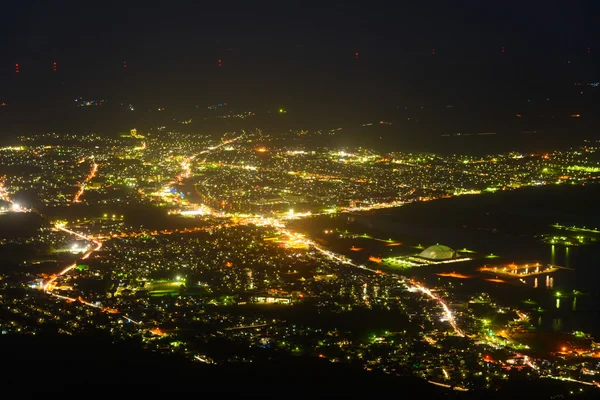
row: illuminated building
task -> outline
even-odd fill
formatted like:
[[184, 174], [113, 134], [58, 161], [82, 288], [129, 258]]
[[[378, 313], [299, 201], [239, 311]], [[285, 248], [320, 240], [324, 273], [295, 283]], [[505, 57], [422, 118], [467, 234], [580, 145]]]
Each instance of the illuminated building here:
[[255, 300], [257, 303], [278, 304], [291, 304], [291, 300], [288, 298], [268, 297], [264, 297], [260, 296], [262, 297], [256, 297]]
[[431, 246], [426, 249], [419, 254], [418, 257], [428, 260], [437, 261], [451, 260], [452, 259], [457, 258], [458, 254], [454, 250], [447, 246], [443, 245], [436, 244], [436, 245]]

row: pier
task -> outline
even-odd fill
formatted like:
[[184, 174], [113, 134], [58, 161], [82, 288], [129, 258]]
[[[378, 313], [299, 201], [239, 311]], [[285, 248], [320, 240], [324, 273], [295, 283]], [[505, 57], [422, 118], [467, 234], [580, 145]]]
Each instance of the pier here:
[[524, 265], [511, 264], [503, 266], [484, 266], [479, 269], [482, 272], [516, 278], [523, 278], [537, 275], [553, 273], [560, 269], [570, 269], [568, 268], [550, 264], [546, 265], [542, 265], [539, 263], [534, 264], [522, 264]]

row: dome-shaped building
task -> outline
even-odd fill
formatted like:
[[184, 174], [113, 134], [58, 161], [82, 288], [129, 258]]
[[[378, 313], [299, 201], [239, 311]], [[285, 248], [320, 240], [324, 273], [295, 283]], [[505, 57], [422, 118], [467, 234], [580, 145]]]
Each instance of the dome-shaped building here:
[[438, 244], [429, 247], [420, 253], [418, 257], [428, 260], [439, 261], [450, 260], [456, 258], [458, 255], [456, 251], [447, 246]]

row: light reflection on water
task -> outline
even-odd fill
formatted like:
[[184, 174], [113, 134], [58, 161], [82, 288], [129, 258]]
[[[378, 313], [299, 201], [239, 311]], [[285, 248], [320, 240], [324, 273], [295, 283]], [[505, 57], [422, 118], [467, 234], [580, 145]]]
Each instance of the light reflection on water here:
[[554, 318], [552, 321], [552, 330], [555, 332], [561, 332], [563, 329], [563, 322], [561, 318]]

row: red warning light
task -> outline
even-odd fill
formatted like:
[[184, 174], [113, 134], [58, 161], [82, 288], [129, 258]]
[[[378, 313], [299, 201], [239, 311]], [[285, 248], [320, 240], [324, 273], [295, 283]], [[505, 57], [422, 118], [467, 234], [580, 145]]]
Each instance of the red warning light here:
[[505, 51], [505, 47], [503, 46], [501, 46], [501, 53], [504, 53]]
[[19, 65], [17, 62], [15, 65], [15, 72], [18, 73], [19, 73]]
[[222, 61], [220, 58], [218, 61], [218, 67], [222, 67]]
[[359, 52], [355, 52], [355, 57], [358, 61], [359, 57]]
[[435, 55], [435, 49], [432, 49], [432, 55]]
[[587, 49], [587, 53], [591, 53], [591, 47], [588, 47]]
[[123, 63], [123, 67], [126, 68], [127, 67], [127, 63], [125, 60]]
[[56, 72], [57, 70], [57, 63], [55, 62], [53, 62], [53, 71]]

